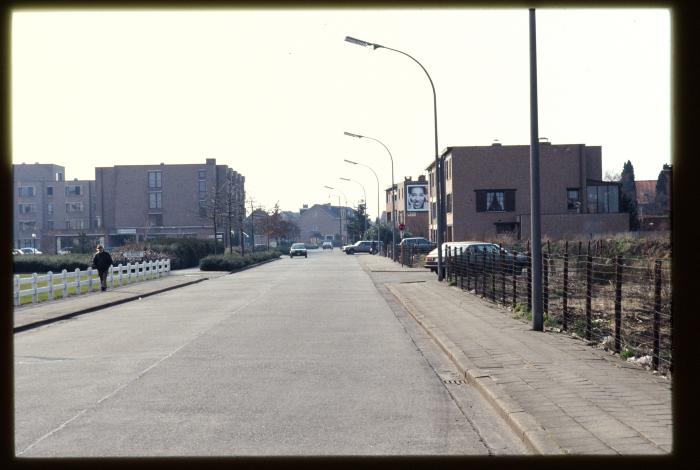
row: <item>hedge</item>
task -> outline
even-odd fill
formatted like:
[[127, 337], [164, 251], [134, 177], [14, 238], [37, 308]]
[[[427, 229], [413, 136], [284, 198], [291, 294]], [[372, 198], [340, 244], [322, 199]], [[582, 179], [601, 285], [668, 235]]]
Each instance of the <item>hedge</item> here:
[[260, 262], [280, 258], [280, 251], [272, 250], [270, 251], [247, 253], [242, 256], [237, 252], [229, 253], [222, 255], [211, 255], [207, 256], [201, 260], [199, 266], [201, 271], [232, 271]]
[[84, 270], [91, 266], [92, 262], [92, 254], [73, 254], [69, 255], [31, 255], [13, 256], [13, 273], [45, 273], [50, 271], [55, 273], [61, 272], [64, 268], [68, 271], [73, 271], [76, 269]]

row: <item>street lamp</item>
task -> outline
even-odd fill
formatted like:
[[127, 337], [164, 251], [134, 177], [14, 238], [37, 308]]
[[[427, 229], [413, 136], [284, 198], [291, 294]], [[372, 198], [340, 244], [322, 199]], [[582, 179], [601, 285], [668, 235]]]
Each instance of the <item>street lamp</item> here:
[[35, 251], [36, 247], [36, 233], [33, 233], [31, 234], [32, 238], [32, 247]]
[[[340, 177], [340, 180], [346, 181], [350, 181], [354, 182], [358, 184], [362, 187], [363, 191], [365, 207], [364, 222], [364, 232], [365, 234], [367, 230], [367, 217], [366, 213], [367, 205], [367, 201], [365, 189], [363, 185], [357, 181], [348, 178]], [[363, 235], [363, 240], [364, 238], [364, 234]]]
[[[442, 217], [443, 211], [443, 200], [441, 192], [444, 188], [440, 177], [441, 169], [439, 164], [438, 141], [437, 113], [436, 94], [433, 82], [427, 71], [420, 62], [405, 52], [377, 44], [346, 36], [345, 41], [357, 45], [364, 47], [370, 47], [374, 50], [381, 48], [399, 53], [408, 57], [420, 66], [427, 76], [431, 86], [433, 94], [434, 108], [434, 133], [436, 185], [437, 227], [437, 234], [436, 239], [438, 250], [437, 266], [438, 272], [438, 280], [443, 280], [442, 269], [442, 252], [441, 248], [443, 236], [442, 232], [444, 228]], [[392, 177], [392, 190], [393, 188], [393, 175]]]
[[395, 238], [395, 222], [396, 218], [395, 209], [395, 194], [394, 173], [394, 166], [393, 157], [387, 146], [379, 140], [372, 137], [365, 136], [348, 132], [344, 132], [345, 135], [356, 138], [366, 138], [375, 141], [382, 145], [387, 151], [390, 157], [391, 161], [392, 185], [391, 217], [392, 221], [392, 259], [396, 260], [395, 253], [395, 249], [396, 245]]
[[[378, 177], [375, 171], [370, 167], [361, 163], [356, 162], [346, 159], [344, 159], [345, 162], [354, 165], [360, 165], [370, 169], [375, 176], [377, 183], [377, 219], [380, 220], [380, 194], [381, 192]], [[376, 241], [378, 241], [379, 229], [379, 225], [375, 228], [377, 228], [375, 236]], [[379, 246], [377, 243], [377, 250]]]
[[[339, 213], [339, 234], [341, 246], [341, 249], [343, 244], [342, 233], [342, 212], [341, 205], [340, 194], [336, 194], [338, 195], [339, 203], [338, 202]], [[331, 189], [329, 190], [337, 191], [336, 188], [331, 187], [324, 184], [324, 188]], [[346, 224], [347, 226], [347, 221]]]

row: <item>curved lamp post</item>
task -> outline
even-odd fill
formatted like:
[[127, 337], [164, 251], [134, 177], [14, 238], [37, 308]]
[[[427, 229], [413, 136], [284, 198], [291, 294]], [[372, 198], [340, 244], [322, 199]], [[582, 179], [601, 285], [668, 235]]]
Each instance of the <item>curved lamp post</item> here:
[[377, 142], [383, 146], [387, 151], [390, 157], [391, 161], [392, 185], [391, 217], [392, 221], [392, 259], [396, 260], [395, 255], [395, 249], [396, 245], [395, 238], [396, 219], [395, 208], [395, 191], [396, 187], [394, 181], [394, 166], [393, 157], [387, 146], [379, 140], [372, 137], [365, 136], [348, 132], [344, 132], [344, 134], [351, 137], [360, 138], [366, 138]]
[[[378, 177], [375, 171], [370, 167], [364, 164], [356, 162], [346, 159], [343, 160], [350, 164], [363, 166], [371, 170], [375, 177], [377, 182], [377, 220], [380, 221], [380, 197], [381, 191]], [[379, 231], [379, 224], [377, 224], [375, 238], [376, 241], [378, 241]], [[379, 249], [379, 244], [377, 244], [377, 249]]]
[[[339, 230], [340, 230], [339, 234], [341, 238], [341, 246], [342, 244], [342, 218], [343, 208], [341, 207], [340, 196], [341, 193], [342, 194], [345, 201], [347, 207], [347, 198], [343, 192], [339, 189], [325, 185], [324, 187], [331, 190], [336, 191], [338, 191], [340, 194], [338, 194], [339, 200]], [[346, 233], [347, 231], [347, 219], [346, 221]], [[346, 235], [346, 243], [348, 242], [347, 237]]]
[[[438, 272], [438, 280], [443, 280], [442, 269], [442, 249], [441, 251], [443, 226], [442, 215], [443, 211], [442, 206], [443, 201], [441, 192], [444, 188], [440, 178], [441, 170], [439, 163], [438, 142], [437, 109], [435, 88], [431, 78], [427, 71], [420, 62], [405, 52], [377, 44], [346, 36], [345, 41], [354, 44], [365, 47], [370, 47], [374, 50], [381, 48], [399, 53], [408, 57], [420, 66], [428, 78], [433, 92], [434, 104], [434, 120], [435, 152], [436, 196], [437, 215], [436, 213], [437, 229], [436, 239], [438, 250], [438, 262], [437, 266]], [[393, 175], [392, 177], [392, 190], [393, 188]], [[392, 208], [392, 217], [393, 215], [393, 206]]]
[[341, 177], [338, 179], [345, 181], [349, 181], [354, 182], [361, 186], [361, 187], [363, 191], [365, 207], [364, 222], [364, 227], [363, 240], [364, 238], [364, 233], [366, 233], [367, 229], [367, 218], [366, 214], [367, 202], [366, 193], [365, 189], [363, 185], [357, 181], [352, 179]]

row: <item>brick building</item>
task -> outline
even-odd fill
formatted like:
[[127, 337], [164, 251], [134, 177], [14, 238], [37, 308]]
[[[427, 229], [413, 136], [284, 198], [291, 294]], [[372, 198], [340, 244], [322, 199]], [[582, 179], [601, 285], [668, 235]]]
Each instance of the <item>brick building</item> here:
[[[427, 238], [429, 234], [428, 230], [429, 218], [429, 193], [428, 184], [425, 175], [420, 175], [416, 181], [409, 177], [405, 177], [404, 181], [396, 184], [396, 196], [395, 207], [397, 222], [397, 228], [403, 223], [405, 227], [404, 230], [414, 236], [422, 236]], [[385, 189], [386, 212], [390, 225], [391, 221], [391, 188]]]
[[[530, 239], [530, 147], [526, 145], [503, 146], [496, 143], [490, 146], [449, 147], [443, 151], [445, 188], [446, 234], [445, 241], [478, 239], [483, 240], [493, 239], [498, 234], [509, 233], [519, 239]], [[541, 236], [557, 239], [576, 236], [623, 232], [629, 230], [628, 214], [620, 212], [620, 184], [602, 181], [601, 147], [578, 144], [553, 145], [548, 142], [540, 142], [541, 216]], [[435, 165], [433, 161], [428, 167], [430, 195], [430, 239], [436, 240]]]
[[342, 206], [333, 206], [329, 203], [325, 204], [315, 204], [309, 208], [307, 204], [299, 211], [299, 215], [295, 222], [298, 226], [300, 230], [300, 240], [304, 242], [319, 243], [326, 240], [344, 244], [347, 244], [347, 221], [354, 217], [354, 210], [350, 208]]
[[[232, 229], [241, 223], [244, 213], [245, 192], [244, 188], [245, 178], [225, 165], [217, 165], [215, 159], [206, 159], [204, 164], [119, 165], [112, 167], [99, 167], [95, 169], [96, 208], [99, 228], [104, 236], [104, 244], [117, 246], [126, 242], [158, 237], [183, 237], [214, 238], [214, 221], [212, 214], [231, 213]], [[228, 216], [221, 216], [216, 219], [218, 237], [227, 239], [230, 235], [228, 228]]]
[[65, 168], [59, 165], [35, 163], [31, 165], [23, 164], [13, 165], [14, 202], [13, 207], [13, 247], [34, 247], [48, 254], [54, 254], [64, 247], [73, 245], [82, 234], [92, 238], [98, 236], [98, 221], [94, 199], [95, 189], [94, 180], [79, 180], [65, 181]]

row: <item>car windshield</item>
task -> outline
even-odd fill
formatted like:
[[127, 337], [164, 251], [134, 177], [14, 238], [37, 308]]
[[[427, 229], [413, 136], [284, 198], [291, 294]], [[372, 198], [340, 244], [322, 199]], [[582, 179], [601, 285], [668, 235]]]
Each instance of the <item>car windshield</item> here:
[[292, 248], [295, 249], [305, 248], [305, 244], [301, 243], [296, 243], [292, 245]]

